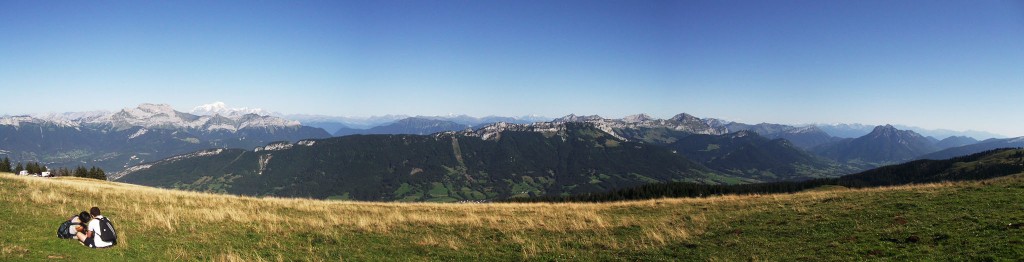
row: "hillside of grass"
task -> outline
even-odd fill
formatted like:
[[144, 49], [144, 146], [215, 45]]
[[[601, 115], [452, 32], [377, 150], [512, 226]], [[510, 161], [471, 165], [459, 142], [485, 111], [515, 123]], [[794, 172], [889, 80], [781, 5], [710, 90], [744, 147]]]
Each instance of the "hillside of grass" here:
[[[143, 261], [176, 260], [256, 261], [308, 260], [463, 261], [483, 260], [716, 260], [720, 261], [759, 260], [787, 261], [802, 260], [1017, 260], [1024, 259], [1024, 173], [982, 181], [859, 189], [831, 188], [791, 194], [708, 197], [697, 199], [665, 199], [615, 203], [495, 204], [377, 203], [243, 197], [171, 190], [76, 178], [36, 178], [0, 174], [0, 228], [4, 233], [0, 254], [4, 260], [120, 260]], [[92, 206], [98, 206], [112, 219], [122, 238], [114, 249], [91, 250], [74, 241], [55, 238], [55, 228], [65, 218]]]

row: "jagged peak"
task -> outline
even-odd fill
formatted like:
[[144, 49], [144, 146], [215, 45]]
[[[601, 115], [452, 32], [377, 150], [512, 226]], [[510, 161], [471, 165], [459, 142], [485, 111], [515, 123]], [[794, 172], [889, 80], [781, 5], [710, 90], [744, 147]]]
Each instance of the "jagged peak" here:
[[569, 115], [559, 118], [553, 120], [552, 122], [578, 122], [599, 121], [605, 119], [597, 115], [582, 116], [578, 116], [574, 114], [569, 114]]
[[622, 120], [628, 123], [632, 123], [648, 121], [653, 120], [653, 118], [646, 114], [642, 113], [639, 114], [631, 115], [630, 115], [623, 118]]
[[680, 113], [670, 118], [670, 120], [678, 122], [683, 122], [700, 121], [701, 119], [689, 114], [685, 113]]
[[924, 138], [924, 136], [911, 130], [901, 130], [897, 128], [890, 124], [880, 125], [875, 127], [872, 132], [865, 136], [875, 137], [884, 136], [893, 136], [913, 138]]
[[890, 124], [886, 124], [884, 125], [880, 125], [875, 127], [875, 130], [883, 130], [887, 131], [892, 130], [899, 131], [899, 129]]
[[124, 108], [118, 113], [125, 116], [130, 116], [134, 118], [149, 118], [155, 116], [163, 115], [170, 116], [175, 116], [177, 112], [170, 105], [164, 104], [157, 104], [145, 103], [133, 108]]

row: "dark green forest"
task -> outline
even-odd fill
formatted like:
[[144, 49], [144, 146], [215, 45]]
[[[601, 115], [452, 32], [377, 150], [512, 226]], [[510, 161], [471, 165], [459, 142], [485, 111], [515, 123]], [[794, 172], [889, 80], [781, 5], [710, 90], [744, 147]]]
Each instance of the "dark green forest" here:
[[755, 194], [792, 193], [827, 186], [838, 186], [850, 188], [859, 188], [955, 181], [980, 180], [1020, 173], [1024, 173], [1024, 148], [1004, 148], [943, 160], [919, 160], [897, 165], [891, 165], [836, 178], [814, 179], [796, 182], [788, 181], [782, 182], [724, 185], [714, 185], [684, 182], [657, 183], [606, 192], [581, 194], [569, 196], [544, 196], [524, 198], [513, 198], [505, 201], [512, 202], [602, 202], [644, 199], [686, 197], [703, 197], [732, 194]]
[[236, 194], [368, 200], [434, 201], [485, 200], [519, 197], [599, 192], [657, 182], [684, 181], [699, 183], [727, 183], [744, 182], [735, 178], [718, 175], [713, 171], [661, 147], [641, 143], [625, 142], [586, 124], [569, 123], [565, 130], [555, 133], [523, 132], [504, 132], [498, 140], [488, 140], [455, 134], [417, 135], [355, 135], [314, 141], [312, 145], [295, 145], [287, 149], [256, 151], [226, 149], [214, 155], [154, 163], [150, 168], [127, 175], [118, 181], [144, 185], [202, 191], [223, 192]]

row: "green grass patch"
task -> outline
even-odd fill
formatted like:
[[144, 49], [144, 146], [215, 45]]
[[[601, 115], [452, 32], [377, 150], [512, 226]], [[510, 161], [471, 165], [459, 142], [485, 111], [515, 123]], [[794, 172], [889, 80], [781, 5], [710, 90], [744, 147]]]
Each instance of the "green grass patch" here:
[[442, 183], [438, 182], [435, 182], [431, 183], [431, 187], [432, 186], [428, 193], [431, 197], [437, 198], [444, 197], [448, 197], [449, 195], [448, 196], [449, 189]]
[[[91, 180], [29, 178], [0, 174], [0, 231], [6, 232], [0, 247], [2, 260], [27, 261], [74, 259], [127, 261], [239, 261], [279, 260], [426, 261], [546, 261], [557, 260], [584, 261], [622, 260], [633, 261], [854, 261], [873, 260], [896, 261], [1016, 261], [1024, 255], [1024, 174], [982, 181], [867, 189], [821, 190], [791, 194], [744, 196], [725, 196], [700, 199], [667, 199], [601, 204], [408, 204], [254, 198], [153, 189], [137, 186]], [[90, 250], [71, 240], [56, 239], [53, 232], [62, 220], [93, 205], [100, 206], [121, 232], [122, 243], [112, 249]], [[443, 201], [436, 193], [449, 190], [438, 182], [428, 197]]]

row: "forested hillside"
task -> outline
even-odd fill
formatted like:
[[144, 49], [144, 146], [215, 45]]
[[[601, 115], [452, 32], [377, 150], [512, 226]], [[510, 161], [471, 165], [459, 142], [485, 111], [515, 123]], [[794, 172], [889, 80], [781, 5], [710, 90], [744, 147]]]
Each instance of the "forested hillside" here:
[[791, 193], [811, 189], [825, 187], [858, 188], [930, 183], [950, 181], [980, 180], [1015, 174], [1024, 173], [1024, 149], [998, 149], [970, 155], [943, 160], [919, 160], [897, 165], [887, 166], [836, 178], [827, 178], [790, 182], [759, 183], [732, 185], [712, 185], [684, 182], [656, 183], [630, 188], [598, 193], [592, 193], [569, 196], [547, 196], [527, 198], [509, 199], [514, 202], [543, 202], [588, 201], [598, 202], [673, 197], [703, 197], [730, 194], [754, 194]]
[[123, 182], [162, 187], [240, 194], [369, 200], [444, 201], [502, 199], [517, 196], [555, 195], [597, 192], [657, 182], [684, 181], [707, 183], [732, 183], [744, 180], [717, 175], [712, 171], [664, 148], [640, 143], [625, 142], [585, 124], [568, 124], [564, 130], [556, 133], [503, 131], [500, 139], [489, 140], [452, 134], [440, 134], [429, 136], [405, 135], [356, 135], [329, 139], [301, 141], [294, 145], [286, 143], [273, 144], [257, 151], [234, 149], [218, 149], [144, 165], [118, 179]]

